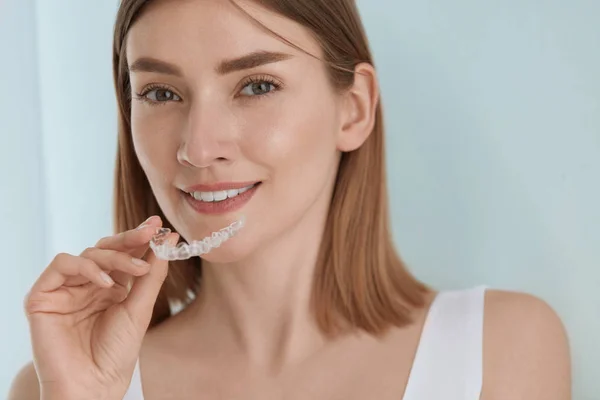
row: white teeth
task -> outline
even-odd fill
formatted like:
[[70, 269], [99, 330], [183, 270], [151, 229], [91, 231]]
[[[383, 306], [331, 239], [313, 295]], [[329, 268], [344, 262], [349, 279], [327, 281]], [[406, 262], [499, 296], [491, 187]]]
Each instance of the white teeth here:
[[213, 193], [214, 201], [220, 201], [225, 200], [228, 196], [226, 191], [219, 191]]
[[201, 192], [200, 195], [202, 201], [206, 202], [210, 202], [214, 201], [214, 193], [212, 192]]
[[224, 191], [206, 192], [194, 192], [190, 194], [194, 199], [205, 202], [217, 202], [222, 201], [228, 198], [232, 198], [237, 196], [247, 191], [255, 186], [255, 184], [243, 188], [237, 189], [232, 189]]

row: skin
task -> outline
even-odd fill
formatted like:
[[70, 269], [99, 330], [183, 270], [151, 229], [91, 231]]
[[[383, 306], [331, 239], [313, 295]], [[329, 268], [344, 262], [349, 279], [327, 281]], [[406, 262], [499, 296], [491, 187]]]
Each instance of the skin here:
[[[198, 239], [233, 222], [240, 214], [212, 216], [200, 215], [187, 206], [180, 189], [199, 183], [262, 181], [260, 188], [243, 210], [248, 222], [241, 234], [205, 257], [202, 296], [181, 312], [149, 332], [128, 339], [134, 349], [141, 347], [140, 358], [145, 400], [201, 398], [255, 399], [274, 398], [299, 399], [400, 399], [405, 388], [428, 307], [415, 313], [415, 323], [378, 339], [360, 334], [329, 340], [322, 335], [311, 318], [308, 307], [311, 279], [340, 153], [358, 148], [371, 133], [378, 98], [377, 77], [372, 65], [358, 64], [356, 82], [347, 93], [333, 91], [321, 62], [289, 46], [263, 30], [226, 2], [213, 0], [178, 1], [154, 3], [132, 29], [127, 42], [130, 67], [146, 56], [177, 68], [178, 74], [151, 71], [138, 65], [132, 73], [132, 129], [136, 153], [165, 215], [185, 240]], [[571, 398], [569, 354], [565, 331], [554, 311], [538, 298], [518, 293], [488, 291], [486, 295], [484, 337], [484, 384], [482, 399], [526, 399], [563, 400]], [[255, 18], [309, 52], [320, 56], [320, 46], [303, 27], [247, 2], [240, 2]], [[39, 387], [46, 388], [47, 398], [59, 398], [51, 386], [37, 385], [40, 366], [50, 363], [49, 350], [36, 352], [37, 373], [32, 364], [20, 371], [11, 390], [11, 399], [39, 399]], [[224, 74], [215, 71], [220, 63], [258, 51], [286, 53], [285, 60]], [[115, 381], [126, 389], [136, 355], [122, 360]], [[163, 281], [166, 267], [154, 261], [153, 266], [137, 274], [144, 277], [155, 273], [154, 286]], [[145, 299], [139, 309], [151, 310], [152, 302]], [[60, 362], [69, 365], [73, 360], [63, 356]], [[255, 86], [247, 82], [252, 76], [257, 79]], [[146, 102], [134, 97], [143, 93]], [[60, 262], [48, 266], [56, 271]], [[276, 82], [279, 88], [273, 86], [264, 79]], [[93, 380], [91, 388], [102, 384]]]

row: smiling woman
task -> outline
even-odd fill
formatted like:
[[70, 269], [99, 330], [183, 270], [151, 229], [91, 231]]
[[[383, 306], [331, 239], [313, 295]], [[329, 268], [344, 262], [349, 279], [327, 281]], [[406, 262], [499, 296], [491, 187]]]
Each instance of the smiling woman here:
[[[388, 231], [386, 198], [383, 177], [383, 135], [377, 85], [366, 41], [360, 54], [352, 54], [352, 42], [346, 43], [347, 51], [326, 55], [309, 30], [277, 13], [251, 3], [226, 7], [217, 3], [192, 3], [187, 3], [191, 17], [200, 10], [214, 9], [214, 22], [201, 24], [202, 30], [195, 28], [192, 23], [166, 28], [164, 18], [181, 21], [186, 5], [173, 8], [160, 3], [147, 5], [138, 23], [133, 23], [123, 47], [116, 49], [121, 55], [117, 77], [143, 101], [131, 103], [131, 125], [124, 119], [120, 149], [135, 148], [135, 152], [123, 150], [121, 157], [133, 170], [139, 161], [140, 169], [135, 175], [146, 176], [165, 217], [184, 238], [199, 237], [231, 221], [214, 202], [184, 195], [189, 184], [204, 185], [199, 191], [221, 190], [218, 186], [241, 187], [257, 183], [245, 198], [254, 200], [243, 208], [248, 221], [244, 236], [228, 249], [224, 257], [242, 256], [264, 241], [272, 241], [283, 232], [296, 232], [292, 227], [302, 220], [323, 220], [314, 227], [323, 225], [330, 201], [340, 203], [331, 205], [330, 218], [337, 218], [324, 226], [324, 238], [332, 237], [331, 265], [315, 281], [316, 287], [333, 281], [326, 275], [335, 273], [336, 265], [343, 265], [344, 284], [358, 286], [352, 293], [365, 292], [361, 287], [370, 283], [351, 277], [364, 268], [390, 268], [388, 272], [366, 274], [382, 281], [374, 286], [380, 288], [375, 298], [384, 295], [383, 288], [397, 277], [384, 303], [397, 304], [389, 317], [354, 316], [372, 325], [363, 327], [375, 333], [386, 327], [388, 317], [400, 324], [409, 320], [405, 309], [424, 304], [424, 286], [417, 283], [395, 257]], [[342, 311], [348, 305], [338, 304], [339, 310], [317, 307], [317, 318], [326, 330], [336, 330], [340, 322], [326, 314]], [[122, 172], [123, 192], [139, 198], [117, 202], [117, 206], [126, 204], [141, 205], [146, 192], [125, 191], [131, 178]], [[217, 209], [210, 218], [198, 218], [179, 202], [182, 195], [195, 211]], [[151, 106], [158, 102], [145, 98], [158, 86], [169, 100], [160, 102], [160, 111]], [[195, 58], [185, 49], [186, 43], [173, 41], [177, 37], [192, 38], [199, 48]], [[171, 281], [185, 297], [197, 280], [178, 282], [175, 274]], [[314, 296], [342, 298], [335, 293], [346, 289], [334, 287], [323, 291], [315, 289]], [[311, 230], [296, 233], [298, 240], [320, 236]], [[353, 232], [353, 238], [344, 238], [331, 227], [340, 223], [342, 232]], [[229, 29], [222, 19], [234, 20], [238, 33]], [[218, 261], [216, 252], [206, 256], [205, 261]], [[317, 302], [335, 304], [338, 300], [324, 298]], [[287, 32], [283, 40], [270, 32]], [[173, 171], [173, 177], [164, 180], [166, 171]], [[276, 225], [265, 224], [270, 218], [280, 222]], [[376, 238], [369, 232], [381, 232], [382, 238]], [[270, 17], [269, 24], [255, 22]], [[356, 208], [357, 203], [365, 205], [359, 213]], [[197, 275], [202, 268], [194, 266], [193, 271]], [[353, 225], [365, 227], [358, 233]], [[133, 210], [123, 210], [124, 214], [137, 213]], [[302, 197], [293, 187], [302, 188]], [[316, 245], [312, 258], [318, 257]], [[355, 68], [359, 78], [354, 82]], [[165, 26], [164, 32], [155, 26]], [[355, 301], [358, 307], [365, 302]], [[273, 207], [277, 203], [287, 207]]]
[[[569, 355], [562, 323], [545, 303], [528, 295], [487, 290], [483, 287], [439, 294], [414, 278], [396, 251], [391, 239], [385, 171], [383, 118], [376, 70], [354, 1], [350, 0], [175, 1], [123, 0], [116, 20], [113, 62], [119, 113], [119, 138], [115, 190], [115, 236], [104, 239], [80, 256], [58, 256], [35, 284], [27, 300], [36, 364], [15, 381], [16, 399], [38, 378], [44, 399], [184, 399], [201, 398], [394, 399], [569, 399], [570, 386]], [[158, 227], [169, 228], [191, 242], [236, 221], [243, 214], [246, 226], [240, 233], [200, 258], [167, 263], [150, 254], [140, 261]], [[183, 305], [175, 314], [173, 303]], [[174, 244], [178, 237], [163, 238]]]

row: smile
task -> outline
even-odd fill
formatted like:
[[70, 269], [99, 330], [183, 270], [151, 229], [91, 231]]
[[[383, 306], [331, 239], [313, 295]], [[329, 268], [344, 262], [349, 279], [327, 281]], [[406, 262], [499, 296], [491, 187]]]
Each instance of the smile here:
[[182, 191], [182, 194], [189, 205], [197, 212], [201, 214], [217, 215], [229, 213], [237, 211], [244, 207], [250, 200], [261, 186], [261, 181], [254, 182], [234, 183], [220, 183], [209, 185], [197, 185]]
[[255, 187], [257, 184], [253, 184], [238, 189], [234, 189], [215, 191], [195, 191], [188, 194], [197, 201], [208, 202], [220, 202], [229, 199], [234, 198], [242, 194]]

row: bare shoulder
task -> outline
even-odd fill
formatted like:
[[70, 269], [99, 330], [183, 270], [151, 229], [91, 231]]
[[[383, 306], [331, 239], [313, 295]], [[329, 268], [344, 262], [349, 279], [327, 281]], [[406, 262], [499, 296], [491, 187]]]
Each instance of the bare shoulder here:
[[524, 293], [489, 290], [486, 292], [485, 307], [484, 338], [484, 380], [481, 400], [509, 399], [522, 400], [567, 400], [571, 399], [571, 369], [569, 345], [566, 331], [562, 322], [556, 312], [544, 301], [534, 296]]
[[40, 400], [40, 392], [38, 378], [33, 363], [29, 363], [20, 370], [13, 381], [8, 396], [8, 400]]

